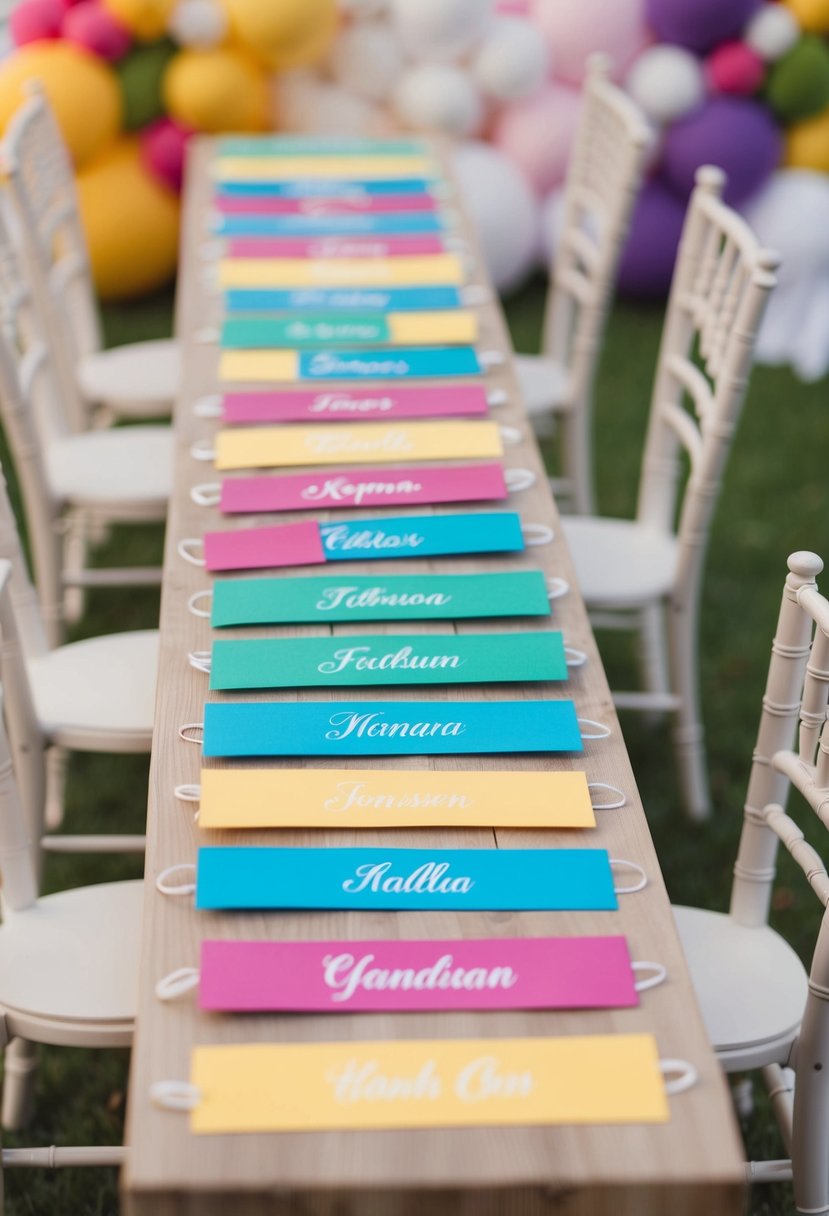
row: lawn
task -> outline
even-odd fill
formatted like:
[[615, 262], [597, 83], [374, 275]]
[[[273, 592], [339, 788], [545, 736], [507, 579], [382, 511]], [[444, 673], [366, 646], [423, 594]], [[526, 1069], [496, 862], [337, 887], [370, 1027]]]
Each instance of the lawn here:
[[[701, 644], [704, 709], [715, 811], [706, 826], [692, 826], [680, 815], [667, 727], [646, 725], [631, 714], [623, 719], [624, 732], [670, 892], [675, 901], [726, 907], [743, 797], [788, 552], [805, 547], [829, 556], [826, 468], [829, 449], [829, 395], [826, 381], [806, 387], [785, 370], [756, 370], [716, 515], [705, 575]], [[600, 506], [608, 514], [632, 512], [661, 316], [660, 308], [620, 304], [613, 313], [598, 382], [595, 428]], [[20, 1137], [6, 1137], [7, 1143], [117, 1143], [121, 1137], [127, 1069], [126, 1052], [86, 1053], [62, 1049], [42, 1051], [36, 1122]], [[147, 759], [83, 757], [72, 762], [67, 811], [76, 832], [115, 822], [125, 831], [141, 831], [145, 811]], [[14, 1171], [7, 1175], [7, 1216], [115, 1216], [118, 1206], [114, 1171]], [[820, 910], [792, 865], [784, 864], [774, 900], [774, 921], [806, 959], [812, 944]], [[154, 624], [159, 606], [156, 593], [102, 592], [91, 600], [82, 631], [90, 633]], [[169, 333], [172, 299], [163, 296], [139, 305], [106, 310], [107, 337], [112, 343]], [[137, 875], [141, 867], [134, 859], [64, 858], [49, 863], [46, 883], [52, 888]], [[544, 285], [538, 279], [506, 303], [516, 349], [536, 350]], [[149, 562], [160, 556], [160, 535], [149, 529], [138, 536], [124, 530], [110, 542], [120, 561]], [[630, 650], [622, 637], [601, 637], [601, 643], [612, 686], [630, 685], [635, 678]], [[745, 1128], [751, 1154], [782, 1156], [761, 1109]], [[792, 1212], [787, 1187], [759, 1189], [750, 1200], [753, 1215]]]

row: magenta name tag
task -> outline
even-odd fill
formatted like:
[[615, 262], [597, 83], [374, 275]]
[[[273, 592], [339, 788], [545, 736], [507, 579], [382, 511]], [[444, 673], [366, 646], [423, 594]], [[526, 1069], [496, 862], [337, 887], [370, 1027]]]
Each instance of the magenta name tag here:
[[222, 483], [220, 509], [226, 514], [278, 511], [433, 504], [467, 501], [504, 500], [507, 494], [502, 467], [496, 463], [473, 465], [443, 465], [439, 468], [418, 466], [407, 468], [370, 468], [330, 474], [276, 475], [226, 479]]
[[263, 195], [238, 196], [219, 193], [214, 200], [219, 211], [224, 214], [290, 214], [330, 216], [357, 213], [433, 212], [437, 208], [436, 198], [429, 194], [371, 195], [364, 194], [342, 195], [329, 198], [312, 196], [293, 198]]
[[219, 1011], [351, 1011], [374, 1012], [479, 1009], [627, 1008], [639, 1004], [626, 941], [622, 936], [593, 937], [499, 938], [492, 939], [272, 942], [202, 941], [199, 1000], [201, 1009]]
[[228, 255], [233, 258], [249, 259], [270, 258], [311, 258], [315, 259], [411, 256], [445, 253], [444, 239], [436, 235], [414, 235], [409, 236], [301, 237], [248, 237], [234, 238], [228, 241]]
[[457, 387], [369, 388], [319, 391], [309, 390], [278, 392], [241, 392], [225, 394], [222, 405], [224, 422], [232, 425], [289, 422], [350, 422], [445, 417], [485, 417], [488, 411], [486, 392], [482, 386], [470, 385]]
[[326, 561], [318, 523], [313, 521], [229, 532], [207, 532], [204, 537], [204, 559], [206, 568], [212, 571], [286, 566], [322, 563]]

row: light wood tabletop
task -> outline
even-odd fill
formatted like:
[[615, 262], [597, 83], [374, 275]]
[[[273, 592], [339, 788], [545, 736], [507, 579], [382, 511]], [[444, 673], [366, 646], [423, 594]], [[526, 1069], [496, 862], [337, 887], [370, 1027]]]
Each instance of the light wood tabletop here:
[[[191, 154], [187, 183], [176, 328], [184, 349], [185, 378], [175, 417], [177, 464], [168, 524], [161, 616], [161, 655], [150, 786], [140, 993], [130, 1084], [123, 1197], [126, 1216], [291, 1213], [367, 1216], [418, 1213], [646, 1215], [652, 1213], [722, 1216], [743, 1210], [742, 1151], [728, 1090], [705, 1036], [674, 926], [662, 877], [584, 605], [579, 595], [536, 443], [519, 398], [504, 321], [493, 291], [478, 308], [481, 350], [500, 351], [505, 360], [486, 374], [487, 388], [503, 389], [507, 400], [490, 415], [518, 434], [505, 450], [505, 465], [532, 470], [536, 481], [505, 504], [526, 522], [548, 524], [554, 541], [511, 556], [383, 562], [382, 573], [459, 572], [534, 569], [569, 580], [571, 592], [555, 602], [550, 619], [335, 626], [333, 633], [489, 632], [523, 629], [562, 629], [567, 643], [586, 652], [588, 661], [562, 685], [495, 685], [349, 690], [347, 700], [418, 699], [441, 702], [572, 696], [580, 716], [610, 725], [611, 737], [586, 743], [583, 757], [520, 755], [371, 759], [369, 767], [500, 770], [585, 769], [589, 780], [617, 785], [627, 797], [623, 808], [598, 812], [595, 831], [489, 829], [243, 832], [201, 832], [190, 805], [174, 799], [174, 786], [199, 781], [200, 748], [177, 737], [180, 725], [201, 720], [206, 698], [257, 699], [235, 694], [207, 694], [207, 676], [188, 665], [188, 652], [211, 646], [210, 624], [188, 612], [188, 597], [209, 585], [210, 575], [181, 560], [177, 542], [210, 529], [250, 526], [250, 517], [226, 517], [191, 500], [192, 486], [217, 479], [211, 467], [190, 455], [193, 441], [209, 439], [218, 424], [193, 412], [196, 400], [218, 391], [218, 347], [199, 340], [199, 333], [219, 323], [221, 300], [209, 283], [210, 162], [216, 145], [200, 139]], [[652, 1032], [662, 1057], [689, 1061], [699, 1075], [693, 1088], [670, 1098], [670, 1122], [653, 1125], [509, 1127], [193, 1136], [186, 1115], [158, 1109], [149, 1096], [153, 1082], [188, 1079], [195, 1045], [385, 1039], [547, 1036]], [[193, 993], [166, 1004], [153, 994], [156, 981], [181, 966], [196, 966], [203, 938], [273, 940], [616, 934], [627, 936], [632, 958], [665, 964], [668, 979], [643, 995], [639, 1007], [619, 1010], [280, 1015], [200, 1013]], [[642, 892], [620, 897], [619, 912], [327, 912], [219, 913], [194, 910], [192, 899], [165, 898], [154, 886], [159, 872], [176, 863], [194, 862], [199, 844], [251, 844], [513, 848], [599, 846], [644, 868], [649, 882]], [[469, 282], [489, 286], [469, 223], [452, 198], [471, 263]], [[286, 701], [346, 699], [342, 690], [270, 692], [265, 699]], [[274, 760], [281, 767], [366, 767], [366, 761]], [[330, 626], [274, 627], [278, 636], [330, 636]], [[353, 573], [377, 573], [377, 563], [354, 563]], [[263, 636], [263, 629], [237, 629], [222, 636]], [[337, 511], [337, 519], [360, 517], [357, 511]]]

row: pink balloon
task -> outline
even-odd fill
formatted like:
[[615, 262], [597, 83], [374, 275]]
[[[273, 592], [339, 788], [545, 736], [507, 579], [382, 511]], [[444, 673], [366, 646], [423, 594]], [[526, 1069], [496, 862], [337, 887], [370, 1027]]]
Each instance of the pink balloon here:
[[82, 0], [66, 12], [62, 26], [63, 37], [108, 61], [116, 61], [123, 57], [130, 48], [132, 41], [130, 31], [124, 26], [97, 0]]
[[24, 0], [12, 11], [9, 19], [9, 27], [12, 38], [17, 47], [30, 42], [59, 38], [65, 9], [64, 0]]
[[180, 192], [182, 184], [186, 146], [193, 130], [168, 118], [161, 118], [146, 128], [141, 136], [141, 155], [144, 165], [154, 177], [176, 193]]
[[564, 179], [580, 111], [580, 94], [574, 90], [562, 84], [550, 84], [540, 93], [504, 108], [497, 118], [493, 134], [493, 142], [516, 164], [521, 168], [539, 194], [544, 194]]
[[766, 64], [757, 52], [745, 43], [738, 41], [724, 42], [712, 51], [705, 62], [705, 73], [713, 89], [718, 92], [728, 94], [749, 96], [757, 91], [762, 84], [766, 73]]
[[583, 79], [586, 61], [592, 52], [603, 51], [611, 60], [615, 77], [621, 75], [637, 55], [650, 41], [644, 18], [644, 0], [531, 0], [530, 15], [549, 47], [555, 75], [573, 83], [580, 83]]

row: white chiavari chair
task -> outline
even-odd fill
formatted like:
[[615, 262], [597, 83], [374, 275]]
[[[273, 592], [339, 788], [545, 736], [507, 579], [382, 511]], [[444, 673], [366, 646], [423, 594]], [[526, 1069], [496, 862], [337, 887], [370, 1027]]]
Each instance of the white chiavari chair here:
[[560, 426], [562, 479], [552, 483], [557, 496], [564, 496], [575, 510], [584, 514], [595, 511], [591, 444], [593, 384], [619, 261], [653, 137], [646, 118], [632, 99], [609, 80], [609, 64], [603, 56], [594, 56], [590, 60], [583, 90], [581, 113], [564, 189], [562, 221], [552, 264], [542, 332], [542, 352], [539, 356], [517, 355], [516, 368], [525, 405], [534, 424], [541, 433], [552, 418]]
[[565, 516], [562, 521], [584, 598], [596, 627], [635, 629], [639, 634], [645, 691], [613, 693], [617, 707], [675, 713], [674, 740], [683, 796], [688, 814], [700, 818], [709, 814], [709, 796], [698, 688], [698, 616], [704, 560], [711, 520], [748, 383], [755, 340], [767, 299], [775, 283], [776, 254], [761, 248], [745, 222], [720, 200], [725, 179], [720, 169], [700, 168], [683, 230], [658, 356], [635, 520], [590, 516]]

